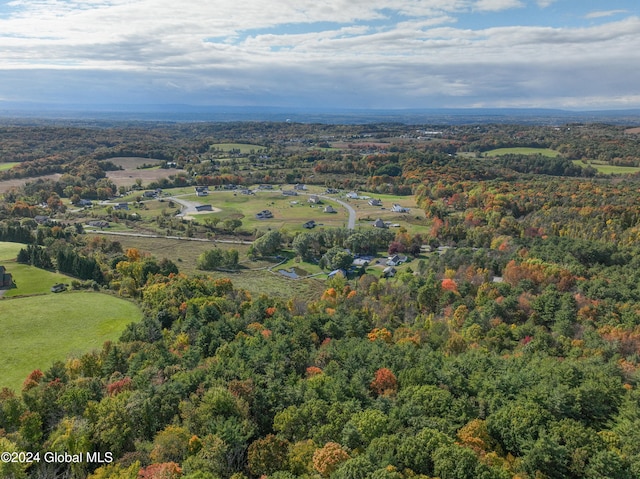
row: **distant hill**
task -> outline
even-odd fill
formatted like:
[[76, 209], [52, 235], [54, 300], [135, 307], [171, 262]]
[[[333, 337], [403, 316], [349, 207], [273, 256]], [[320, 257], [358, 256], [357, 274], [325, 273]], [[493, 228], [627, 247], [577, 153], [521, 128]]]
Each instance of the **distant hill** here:
[[22, 119], [124, 121], [195, 122], [207, 121], [216, 122], [239, 121], [288, 121], [302, 123], [352, 124], [375, 123], [430, 124], [486, 124], [490, 123], [513, 124], [562, 124], [574, 122], [604, 123], [630, 125], [640, 124], [640, 109], [627, 110], [573, 111], [557, 109], [528, 108], [456, 108], [416, 109], [334, 109], [238, 106], [205, 106], [173, 104], [131, 105], [107, 105], [103, 104], [89, 105], [72, 104], [68, 105], [9, 102], [0, 101], [0, 118]]

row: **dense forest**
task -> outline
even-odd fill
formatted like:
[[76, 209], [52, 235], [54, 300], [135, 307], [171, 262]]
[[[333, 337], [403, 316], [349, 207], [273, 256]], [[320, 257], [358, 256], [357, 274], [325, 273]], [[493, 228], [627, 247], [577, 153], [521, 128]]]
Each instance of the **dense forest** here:
[[[414, 195], [429, 222], [429, 234], [406, 230], [377, 232], [328, 229], [287, 235], [271, 233], [255, 240], [251, 254], [275, 254], [286, 248], [305, 261], [340, 262], [345, 253], [398, 252], [411, 256], [410, 267], [390, 279], [368, 273], [330, 278], [316, 298], [276, 297], [248, 292], [227, 279], [183, 275], [175, 263], [103, 238], [89, 238], [63, 209], [75, 186], [94, 192], [105, 176], [70, 169], [58, 180], [35, 182], [8, 192], [0, 204], [0, 240], [25, 243], [18, 261], [68, 273], [77, 278], [73, 287], [99, 290], [136, 299], [144, 312], [144, 320], [129, 325], [118, 341], [105, 343], [100, 350], [59, 360], [46, 370], [33, 370], [19, 391], [0, 391], [0, 451], [41, 453], [39, 462], [0, 462], [0, 476], [10, 478], [166, 479], [319, 478], [344, 479], [449, 479], [640, 478], [640, 247], [640, 183], [636, 175], [609, 176], [588, 167], [589, 160], [638, 166], [640, 137], [608, 125], [440, 127], [437, 139], [418, 140], [419, 132], [436, 128], [394, 125], [343, 126], [248, 124], [160, 126], [136, 129], [42, 129], [38, 152], [25, 153], [22, 141], [33, 132], [32, 126], [2, 129], [5, 161], [35, 162], [65, 151], [86, 167], [126, 154], [183, 162], [186, 181], [201, 183], [208, 176], [235, 175], [247, 184], [289, 178], [345, 187], [357, 185], [364, 191]], [[210, 144], [251, 139], [268, 150], [244, 154], [252, 168], [222, 169]], [[553, 158], [518, 153], [488, 159], [475, 154], [506, 147], [553, 148], [562, 154]], [[100, 461], [43, 461], [46, 452], [106, 458]], [[33, 217], [58, 208], [59, 224], [37, 224]], [[283, 145], [302, 142], [308, 146], [289, 150]]]

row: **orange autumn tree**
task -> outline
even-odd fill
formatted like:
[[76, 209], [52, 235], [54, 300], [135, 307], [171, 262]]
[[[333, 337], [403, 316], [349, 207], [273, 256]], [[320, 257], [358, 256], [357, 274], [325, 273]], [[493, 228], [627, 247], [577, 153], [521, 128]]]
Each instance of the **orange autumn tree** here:
[[340, 444], [333, 442], [328, 442], [325, 446], [315, 451], [313, 455], [313, 467], [319, 472], [322, 477], [326, 477], [330, 476], [332, 472], [336, 470], [339, 465], [349, 459], [349, 455], [344, 450]]
[[375, 373], [374, 380], [371, 382], [370, 387], [375, 394], [379, 396], [386, 396], [394, 394], [397, 390], [397, 379], [393, 372], [387, 368], [380, 368]]

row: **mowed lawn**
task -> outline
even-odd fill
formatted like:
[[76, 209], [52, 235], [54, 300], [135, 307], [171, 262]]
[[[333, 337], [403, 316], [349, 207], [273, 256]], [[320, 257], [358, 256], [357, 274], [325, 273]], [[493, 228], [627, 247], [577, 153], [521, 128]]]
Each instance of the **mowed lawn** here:
[[35, 369], [47, 370], [55, 360], [64, 361], [71, 356], [77, 356], [89, 351], [101, 348], [105, 341], [117, 339], [127, 324], [142, 319], [142, 313], [134, 303], [109, 295], [90, 292], [65, 292], [65, 293], [0, 300], [0, 327], [2, 331], [0, 338], [0, 387], [8, 387], [18, 389], [28, 374]]
[[69, 284], [72, 278], [68, 276], [61, 274], [44, 270], [28, 265], [20, 264], [15, 261], [18, 253], [21, 249], [27, 246], [23, 244], [7, 242], [0, 242], [0, 265], [5, 266], [7, 272], [11, 274], [17, 287], [4, 291], [4, 298], [8, 298], [19, 296], [38, 294], [50, 294], [50, 287], [57, 283], [64, 283]]

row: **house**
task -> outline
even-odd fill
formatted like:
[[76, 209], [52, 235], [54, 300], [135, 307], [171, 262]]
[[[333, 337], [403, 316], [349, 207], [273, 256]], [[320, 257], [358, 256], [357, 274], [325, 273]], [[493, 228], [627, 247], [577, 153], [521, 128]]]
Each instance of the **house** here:
[[378, 228], [387, 228], [387, 226], [384, 222], [384, 221], [379, 218], [373, 222], [372, 226]]
[[316, 224], [314, 220], [310, 220], [303, 224], [303, 227], [309, 229], [315, 228]]
[[297, 184], [295, 185], [294, 186], [294, 190], [297, 190], [302, 191], [307, 189], [305, 184]]
[[119, 203], [114, 205], [114, 209], [117, 210], [129, 210], [129, 207], [128, 203]]
[[325, 194], [336, 194], [340, 191], [334, 188], [327, 188], [325, 192]]
[[110, 223], [108, 221], [102, 220], [92, 220], [87, 223], [88, 226], [100, 228], [106, 228], [110, 227]]
[[370, 199], [368, 202], [369, 205], [374, 206], [382, 206], [382, 201], [379, 199]]
[[350, 192], [346, 194], [346, 197], [350, 199], [358, 199], [358, 194], [355, 192]]
[[311, 195], [308, 199], [307, 201], [312, 204], [321, 204], [322, 202], [320, 198], [316, 195]]
[[331, 205], [327, 205], [324, 209], [323, 212], [326, 213], [337, 213], [337, 212]]
[[255, 215], [256, 217], [256, 219], [266, 219], [273, 218], [273, 213], [269, 210], [263, 210]]
[[256, 194], [252, 190], [244, 188], [240, 190], [240, 193], [244, 195], [252, 195]]
[[209, 190], [208, 186], [197, 186], [195, 187], [196, 195], [199, 197], [206, 196], [209, 194]]
[[403, 213], [407, 213], [411, 210], [408, 208], [402, 207], [401, 205], [397, 204], [393, 204], [392, 208], [391, 209], [392, 212]]
[[84, 199], [80, 199], [79, 203], [78, 201], [78, 206], [85, 207], [89, 207], [93, 206], [93, 204], [91, 200]]
[[347, 277], [347, 273], [345, 270], [341, 269], [337, 269], [329, 273], [328, 274], [328, 278], [330, 279], [335, 277], [336, 275], [340, 274], [344, 277], [346, 278]]
[[387, 266], [383, 271], [383, 277], [386, 278], [395, 276], [396, 272], [397, 272], [395, 268], [391, 266]]
[[65, 291], [67, 289], [67, 285], [66, 284], [58, 283], [56, 284], [54, 284], [50, 289], [52, 293], [57, 293]]
[[293, 190], [283, 190], [282, 193], [283, 195], [288, 196], [298, 196], [298, 195], [297, 191]]
[[36, 215], [34, 218], [35, 221], [39, 224], [44, 224], [48, 222], [50, 218], [48, 216], [42, 215]]
[[369, 260], [365, 258], [359, 257], [361, 258], [355, 258], [353, 261], [352, 265], [354, 266], [361, 267], [365, 267], [369, 265]]
[[273, 189], [273, 185], [267, 184], [260, 184], [258, 187], [258, 189], [263, 190], [271, 190]]
[[8, 289], [12, 287], [13, 287], [13, 281], [12, 276], [11, 274], [6, 272], [6, 268], [4, 266], [0, 266], [0, 289]]
[[397, 266], [407, 261], [408, 258], [405, 256], [396, 254], [388, 258], [388, 259], [385, 264], [388, 266]]
[[154, 190], [144, 191], [143, 196], [145, 198], [154, 198], [157, 196], [157, 192]]
[[201, 212], [212, 211], [212, 206], [208, 204], [203, 204], [205, 205], [196, 205], [195, 208], [197, 212]]

